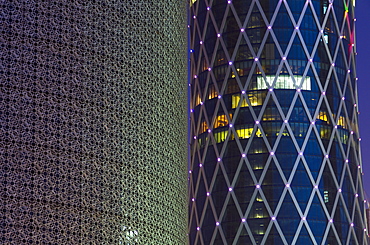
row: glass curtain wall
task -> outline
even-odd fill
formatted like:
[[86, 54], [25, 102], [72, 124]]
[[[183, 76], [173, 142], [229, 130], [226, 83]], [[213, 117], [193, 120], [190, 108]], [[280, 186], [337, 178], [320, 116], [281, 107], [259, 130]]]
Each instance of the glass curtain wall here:
[[189, 198], [189, 244], [367, 244], [367, 235], [361, 174], [362, 170], [359, 143], [355, 61], [354, 13], [355, 1], [338, 0], [277, 1], [267, 0], [199, 0], [190, 2], [191, 84], [191, 156]]

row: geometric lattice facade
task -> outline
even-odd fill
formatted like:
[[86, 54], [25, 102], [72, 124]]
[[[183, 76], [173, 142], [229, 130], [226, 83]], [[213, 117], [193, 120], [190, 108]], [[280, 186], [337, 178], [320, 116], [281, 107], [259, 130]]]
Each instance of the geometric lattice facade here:
[[156, 1], [127, 0], [123, 1], [106, 0], [98, 1], [42, 0], [37, 1], [21, 0], [0, 0], [0, 164], [0, 244], [185, 244], [187, 227], [187, 56], [186, 3], [172, 0]]
[[366, 226], [364, 193], [362, 183], [362, 168], [360, 152], [355, 61], [354, 11], [355, 0], [308, 0], [304, 1], [274, 0], [192, 0], [190, 8], [191, 96], [191, 150], [189, 198], [189, 244], [368, 244]]

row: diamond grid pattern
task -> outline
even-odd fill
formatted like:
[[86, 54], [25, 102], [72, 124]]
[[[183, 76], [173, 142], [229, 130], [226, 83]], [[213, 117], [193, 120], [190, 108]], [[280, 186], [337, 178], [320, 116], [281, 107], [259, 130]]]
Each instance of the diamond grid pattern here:
[[359, 141], [357, 122], [357, 107], [353, 10], [352, 1], [276, 1], [254, 0], [245, 1], [199, 0], [191, 4], [191, 74], [193, 79], [191, 85], [191, 133], [193, 137], [191, 144], [189, 227], [190, 244], [367, 244], [363, 203]]

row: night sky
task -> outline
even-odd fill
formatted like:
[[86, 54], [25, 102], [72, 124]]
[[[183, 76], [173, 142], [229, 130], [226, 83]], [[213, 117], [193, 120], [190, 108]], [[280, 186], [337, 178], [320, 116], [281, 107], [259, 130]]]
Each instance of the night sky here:
[[367, 197], [370, 198], [370, 122], [370, 61], [369, 63], [370, 55], [370, 1], [368, 0], [356, 0], [356, 18], [357, 52], [358, 52], [357, 59], [357, 75], [359, 79], [358, 81], [360, 122], [359, 120], [360, 130], [362, 157], [364, 170], [364, 175], [363, 175], [365, 191], [367, 192]]

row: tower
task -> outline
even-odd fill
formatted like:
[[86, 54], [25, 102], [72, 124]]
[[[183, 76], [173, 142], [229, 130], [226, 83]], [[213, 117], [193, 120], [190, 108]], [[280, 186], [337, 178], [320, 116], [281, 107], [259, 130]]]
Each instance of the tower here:
[[109, 0], [97, 1], [42, 0], [38, 1], [13, 0], [0, 2], [1, 30], [0, 41], [0, 182], [1, 244], [186, 244], [187, 116], [186, 3], [177, 1], [113, 1]]
[[189, 244], [368, 244], [362, 182], [362, 168], [359, 142], [355, 60], [354, 12], [355, 0], [308, 0], [304, 1], [240, 0], [192, 0], [190, 9], [191, 95], [191, 147], [189, 201]]

